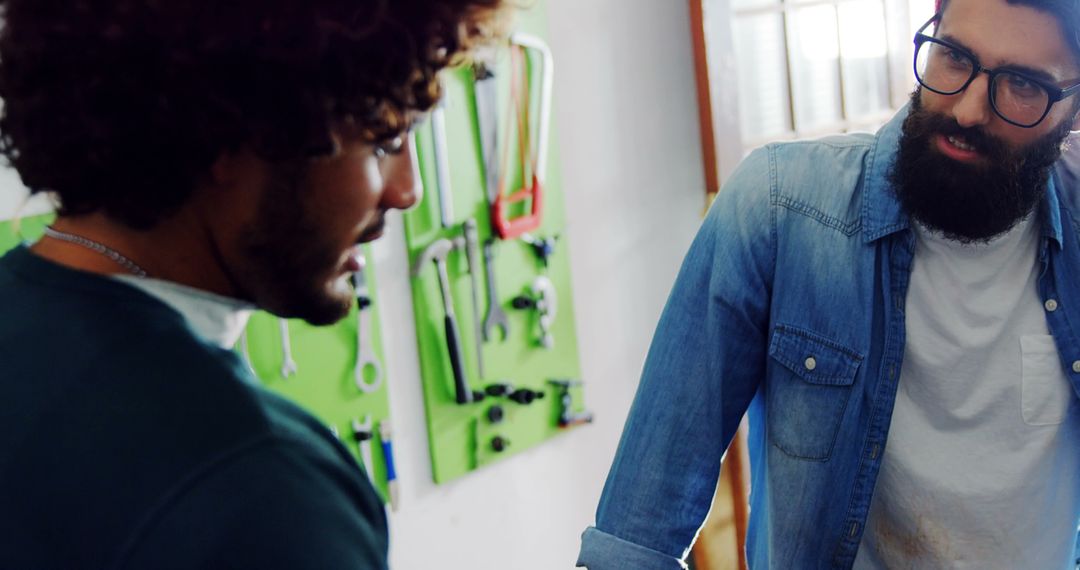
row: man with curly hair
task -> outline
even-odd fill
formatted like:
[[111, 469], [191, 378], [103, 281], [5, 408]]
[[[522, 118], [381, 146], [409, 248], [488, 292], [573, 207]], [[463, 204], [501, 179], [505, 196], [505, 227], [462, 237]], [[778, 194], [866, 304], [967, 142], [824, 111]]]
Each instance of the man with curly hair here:
[[359, 268], [358, 246], [380, 236], [386, 211], [411, 207], [421, 196], [407, 130], [439, 97], [437, 73], [474, 44], [493, 34], [501, 0], [0, 0], [4, 22], [0, 37], [0, 148], [32, 192], [49, 192], [57, 198], [58, 218], [40, 241], [0, 257], [0, 563], [1, 568], [385, 568], [388, 542], [385, 514], [379, 499], [349, 454], [317, 420], [293, 405], [257, 387], [231, 349], [251, 307], [321, 325], [343, 318], [353, 298], [347, 277]]

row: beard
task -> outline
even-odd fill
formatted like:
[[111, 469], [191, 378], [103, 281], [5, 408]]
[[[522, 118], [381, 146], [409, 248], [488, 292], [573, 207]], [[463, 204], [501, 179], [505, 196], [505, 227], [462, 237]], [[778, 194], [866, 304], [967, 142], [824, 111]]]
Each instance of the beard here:
[[[1021, 149], [1011, 149], [1007, 143], [989, 134], [980, 127], [962, 128], [954, 119], [925, 109], [921, 103], [921, 88], [912, 93], [910, 113], [903, 124], [897, 159], [890, 173], [890, 181], [905, 212], [928, 228], [942, 233], [946, 238], [963, 243], [985, 242], [1006, 232], [1033, 211], [1044, 195], [1050, 168], [1061, 155], [1062, 143], [1069, 131], [1068, 121]], [[936, 149], [934, 142], [937, 135], [961, 137], [984, 157], [979, 163], [968, 164], [951, 159]]]
[[234, 280], [243, 283], [250, 299], [262, 309], [280, 317], [300, 318], [313, 325], [324, 325], [333, 323], [347, 316], [354, 298], [344, 275], [337, 276], [342, 249], [326, 238], [318, 225], [307, 219], [304, 199], [307, 175], [306, 164], [299, 162], [273, 165], [256, 211], [256, 219], [240, 239], [246, 261], [245, 274], [234, 276]]

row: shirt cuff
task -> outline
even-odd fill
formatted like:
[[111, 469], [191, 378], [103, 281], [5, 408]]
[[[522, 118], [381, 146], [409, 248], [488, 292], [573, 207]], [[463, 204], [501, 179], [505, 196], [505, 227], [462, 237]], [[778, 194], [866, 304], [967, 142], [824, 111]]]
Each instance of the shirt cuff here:
[[688, 567], [683, 561], [643, 546], [622, 539], [589, 526], [582, 535], [582, 544], [576, 566], [593, 570], [684, 570]]

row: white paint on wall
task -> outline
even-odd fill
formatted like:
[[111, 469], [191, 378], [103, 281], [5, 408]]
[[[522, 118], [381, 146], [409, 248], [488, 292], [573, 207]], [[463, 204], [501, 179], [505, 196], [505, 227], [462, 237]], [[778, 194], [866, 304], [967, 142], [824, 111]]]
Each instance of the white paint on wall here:
[[40, 194], [32, 198], [17, 174], [12, 168], [5, 166], [0, 166], [0, 222], [18, 217], [26, 217], [44, 213], [51, 211], [52, 206], [48, 196]]
[[390, 387], [402, 497], [401, 511], [391, 515], [391, 569], [400, 570], [435, 568], [454, 570], [545, 570], [573, 567], [581, 533], [591, 522], [636, 386], [652, 334], [682, 258], [701, 220], [705, 199], [687, 3], [644, 0], [590, 0], [586, 2], [548, 2], [549, 41], [557, 63], [555, 117], [566, 202], [574, 300], [587, 402], [597, 419], [596, 423], [560, 436], [533, 449], [445, 485], [435, 486], [431, 479], [407, 268], [399, 216], [392, 217], [388, 237], [376, 245], [375, 257], [388, 367], [395, 379]]

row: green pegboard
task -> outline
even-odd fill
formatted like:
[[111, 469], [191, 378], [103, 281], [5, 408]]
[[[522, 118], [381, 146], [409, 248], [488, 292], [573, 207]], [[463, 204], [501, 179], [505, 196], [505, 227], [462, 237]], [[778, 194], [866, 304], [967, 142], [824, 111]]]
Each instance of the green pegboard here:
[[[290, 347], [297, 372], [286, 378], [283, 373], [284, 345], [280, 319], [262, 311], [254, 314], [249, 322], [243, 341], [236, 349], [249, 360], [256, 375], [264, 386], [305, 407], [330, 427], [363, 466], [358, 444], [353, 437], [352, 421], [370, 417], [373, 429], [390, 420], [388, 385], [391, 381], [385, 362], [382, 340], [380, 334], [378, 304], [375, 292], [373, 263], [369, 261], [366, 268], [368, 287], [372, 303], [368, 309], [370, 321], [369, 332], [372, 355], [381, 370], [382, 380], [378, 388], [370, 392], [362, 391], [354, 378], [358, 351], [358, 307], [354, 302], [347, 317], [333, 326], [316, 327], [295, 319], [286, 320]], [[372, 479], [384, 498], [388, 498], [387, 479], [387, 464], [376, 432], [376, 438], [371, 441]], [[364, 378], [369, 385], [373, 379], [373, 368], [368, 366]], [[365, 246], [365, 257], [372, 259], [370, 248]]]
[[[357, 351], [358, 310], [355, 303], [347, 318], [331, 327], [314, 327], [293, 319], [288, 322], [292, 353], [297, 365], [297, 373], [287, 379], [281, 376], [283, 345], [277, 318], [260, 311], [253, 315], [246, 330], [247, 352], [256, 375], [264, 386], [298, 403], [340, 434], [340, 438], [362, 464], [358, 446], [352, 437], [351, 420], [370, 415], [375, 428], [381, 421], [389, 421], [390, 412], [387, 386], [390, 381], [386, 367], [382, 365], [383, 382], [380, 388], [368, 394], [359, 389], [353, 377]], [[54, 215], [49, 214], [0, 223], [0, 252], [6, 251], [20, 243], [36, 241], [43, 234], [43, 228], [54, 219]], [[371, 343], [376, 360], [380, 363], [385, 362], [379, 327], [378, 303], [375, 298], [373, 265], [369, 261], [367, 268], [369, 294], [372, 298], [370, 328]], [[372, 443], [373, 480], [383, 497], [387, 497], [386, 465], [381, 446], [376, 438]], [[370, 250], [366, 250], [367, 258], [372, 259]]]
[[0, 221], [0, 253], [8, 251], [20, 243], [32, 243], [41, 237], [45, 227], [56, 217], [52, 214], [45, 214], [8, 221]]
[[[498, 301], [508, 315], [511, 331], [504, 341], [497, 332], [493, 340], [480, 343], [487, 375], [479, 376], [471, 287], [465, 253], [458, 248], [448, 254], [447, 268], [464, 360], [465, 374], [472, 390], [482, 391], [486, 386], [501, 383], [546, 393], [544, 398], [525, 406], [501, 397], [468, 404], [456, 404], [453, 377], [443, 320], [444, 310], [435, 264], [427, 264], [412, 281], [413, 296], [434, 479], [438, 483], [449, 481], [490, 463], [524, 451], [562, 432], [557, 423], [562, 409], [558, 391], [548, 381], [552, 379], [581, 380], [566, 243], [559, 240], [546, 268], [530, 246], [520, 240], [496, 241], [494, 269]], [[452, 191], [453, 226], [442, 228], [430, 121], [417, 127], [416, 139], [426, 199], [404, 217], [410, 261], [414, 264], [428, 246], [440, 238], [454, 239], [462, 235], [460, 224], [469, 218], [477, 220], [481, 243], [494, 234], [485, 197], [484, 171], [473, 91], [472, 68], [451, 69], [444, 77], [447, 145]], [[554, 347], [541, 348], [539, 318], [535, 311], [512, 309], [510, 300], [529, 291], [534, 280], [541, 275], [548, 277], [556, 289], [558, 309], [553, 326]], [[565, 229], [564, 203], [557, 161], [552, 153], [545, 173], [543, 225], [532, 234], [543, 239], [562, 234]], [[509, 50], [502, 49], [496, 61], [495, 74], [498, 80], [500, 156], [507, 140], [517, 141], [516, 131], [506, 132], [506, 120], [517, 120], [511, 112]], [[540, 5], [520, 14], [516, 28], [542, 38], [545, 34], [545, 16]], [[520, 188], [522, 176], [515, 143], [510, 148], [508, 188]], [[481, 262], [478, 274], [481, 319], [487, 313], [486, 271]], [[533, 117], [539, 103], [537, 70], [530, 65], [525, 74], [532, 85]], [[582, 390], [578, 386], [570, 390], [575, 413], [583, 410]], [[506, 412], [501, 422], [491, 422], [487, 413], [496, 404]], [[491, 443], [498, 436], [510, 443], [503, 452], [496, 452]], [[556, 137], [552, 126], [549, 146]]]

